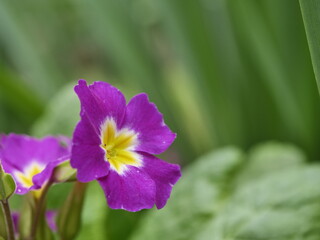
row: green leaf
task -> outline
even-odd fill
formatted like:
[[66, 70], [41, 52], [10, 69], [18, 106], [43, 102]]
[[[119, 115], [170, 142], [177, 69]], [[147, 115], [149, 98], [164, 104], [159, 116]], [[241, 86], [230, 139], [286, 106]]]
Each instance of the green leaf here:
[[[5, 239], [7, 235], [7, 232], [6, 225], [4, 224], [0, 224], [0, 236], [3, 236]], [[3, 210], [3, 209], [0, 205], [0, 222], [3, 223], [5, 222], [5, 216]]]
[[13, 178], [10, 174], [5, 173], [0, 166], [0, 201], [2, 201], [6, 200], [15, 192], [16, 186], [15, 182]]
[[320, 90], [320, 50], [319, 46], [320, 38], [320, 4], [318, 0], [300, 0], [300, 4], [304, 23], [306, 31], [308, 42], [312, 60], [313, 67], [316, 79], [317, 79], [318, 86], [319, 92]]
[[146, 239], [166, 239], [170, 240], [191, 239], [211, 239], [215, 240], [232, 239], [275, 239], [279, 240], [294, 239], [319, 239], [320, 209], [320, 165], [306, 165], [305, 157], [299, 149], [289, 145], [273, 143], [267, 143], [252, 150], [247, 158], [236, 149], [226, 148], [210, 154], [191, 165], [185, 172], [182, 179], [173, 190], [173, 194], [166, 207], [159, 211], [155, 210], [145, 217], [131, 240]]
[[281, 144], [274, 142], [270, 142], [259, 145], [255, 147], [249, 152], [248, 157], [248, 161], [245, 167], [241, 172], [237, 178], [236, 183], [240, 184], [244, 181], [248, 181], [253, 180], [263, 175], [268, 174], [271, 172], [282, 170], [288, 168], [299, 167], [304, 164], [306, 160], [306, 156], [300, 150], [293, 146], [288, 144]]

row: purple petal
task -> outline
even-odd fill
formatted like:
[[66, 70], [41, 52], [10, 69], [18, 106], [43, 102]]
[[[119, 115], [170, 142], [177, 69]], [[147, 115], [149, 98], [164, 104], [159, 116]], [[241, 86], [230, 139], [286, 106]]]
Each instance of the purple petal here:
[[171, 145], [177, 135], [171, 131], [164, 123], [162, 114], [158, 110], [154, 103], [149, 102], [147, 94], [142, 93], [133, 97], [127, 106], [126, 110], [126, 114], [124, 119], [123, 126], [132, 129], [137, 132], [140, 144], [139, 143], [138, 147], [134, 150], [146, 152], [152, 154], [159, 154], [163, 152]]
[[111, 170], [107, 176], [98, 180], [105, 193], [110, 208], [117, 209], [122, 209], [135, 212], [143, 209], [147, 209], [152, 208], [155, 202], [155, 195], [156, 187], [154, 181], [145, 173], [139, 169], [135, 167], [130, 167], [129, 171], [126, 171], [125, 175], [120, 175], [116, 172]]
[[53, 232], [56, 232], [57, 231], [56, 220], [57, 212], [53, 210], [50, 210], [46, 211], [46, 220], [49, 227]]
[[2, 154], [3, 161], [15, 168], [17, 170], [23, 170], [24, 167], [31, 163], [35, 161], [40, 164], [46, 164], [57, 159], [65, 154], [67, 154], [67, 150], [61, 146], [58, 140], [54, 137], [49, 136], [42, 139], [38, 139], [25, 135], [21, 135], [11, 134], [4, 138], [2, 142], [3, 147]]
[[14, 210], [11, 214], [14, 227], [14, 232], [16, 235], [20, 232], [18, 230], [19, 228], [18, 224], [19, 222], [19, 216], [20, 216], [19, 212], [15, 211]]
[[121, 124], [125, 111], [126, 102], [122, 93], [116, 88], [107, 83], [103, 82], [95, 82], [91, 85], [87, 86], [86, 80], [79, 80], [78, 85], [76, 85], [74, 89], [78, 96], [80, 100], [81, 104], [81, 112], [80, 114], [82, 118], [86, 116], [91, 124], [93, 125], [98, 135], [100, 135], [100, 127], [101, 125], [107, 117], [113, 117], [118, 124]]
[[[48, 181], [51, 177], [52, 169], [50, 172], [51, 164], [56, 161], [63, 158], [69, 158], [70, 154], [67, 147], [63, 147], [60, 143], [59, 139], [54, 137], [49, 136], [42, 139], [38, 139], [28, 136], [24, 135], [10, 134], [10, 135], [3, 137], [1, 143], [1, 150], [0, 148], [2, 163], [3, 167], [6, 172], [12, 174], [15, 179], [15, 172], [22, 172], [31, 164], [35, 162], [45, 167], [44, 171], [37, 178], [37, 174], [35, 177], [37, 180], [37, 186], [31, 188], [40, 188], [44, 182]], [[16, 193], [20, 194], [24, 194], [31, 189], [25, 187], [18, 181], [16, 181], [17, 185]], [[46, 167], [49, 166], [49, 171]]]
[[173, 185], [178, 181], [181, 176], [180, 165], [168, 163], [151, 155], [143, 153], [139, 153], [143, 156], [143, 164], [144, 162], [143, 171], [145, 172], [152, 178], [156, 185], [156, 205], [159, 210], [164, 207], [171, 193]]
[[44, 170], [38, 174], [34, 176], [32, 180], [33, 180], [34, 185], [31, 188], [32, 190], [39, 189], [50, 179], [52, 179], [52, 176], [54, 168], [61, 163], [69, 159], [69, 157], [67, 158], [62, 158], [56, 161], [55, 161], [48, 163]]
[[72, 167], [77, 169], [77, 177], [79, 181], [84, 182], [88, 182], [107, 175], [109, 171], [109, 163], [104, 160], [105, 152], [100, 146], [101, 143], [98, 135], [94, 134], [94, 130], [92, 126], [86, 118], [83, 118], [78, 124], [74, 132], [73, 138], [73, 142], [71, 158], [70, 162]]
[[71, 153], [72, 141], [72, 139], [68, 137], [61, 135], [60, 135], [56, 137], [59, 141], [62, 146], [64, 146], [64, 147], [68, 153]]

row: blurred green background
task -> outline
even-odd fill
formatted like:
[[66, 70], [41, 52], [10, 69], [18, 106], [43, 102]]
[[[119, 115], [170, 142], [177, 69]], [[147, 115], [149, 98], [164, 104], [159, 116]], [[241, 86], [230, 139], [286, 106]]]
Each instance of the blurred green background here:
[[[13, 132], [33, 134], [40, 137], [47, 134], [65, 134], [71, 136], [74, 126], [78, 120], [79, 103], [72, 89], [78, 79], [85, 79], [91, 82], [98, 80], [109, 82], [121, 89], [128, 98], [142, 91], [148, 93], [150, 98], [164, 114], [166, 122], [178, 135], [176, 142], [163, 157], [169, 161], [178, 163], [185, 167], [207, 152], [229, 145], [245, 151], [262, 142], [272, 140], [291, 143], [300, 148], [310, 163], [319, 161], [320, 103], [298, 0], [184, 0], [50, 0], [46, 1], [34, 0], [0, 0], [0, 132]], [[108, 210], [100, 188], [93, 184], [86, 202], [85, 219], [86, 229], [82, 230], [79, 239], [89, 239], [84, 236], [96, 236], [91, 239], [129, 239], [139, 224], [138, 220], [150, 212], [134, 213]], [[169, 239], [193, 239], [197, 238], [167, 234]], [[57, 187], [54, 198], [63, 201], [62, 190]], [[158, 239], [152, 234], [147, 238], [138, 237], [135, 239]], [[267, 144], [268, 151], [273, 153], [274, 149]], [[287, 152], [287, 146], [275, 145], [275, 149], [282, 146]], [[173, 205], [180, 202], [172, 198]], [[191, 173], [188, 181], [194, 181]], [[204, 214], [201, 219], [211, 218]]]

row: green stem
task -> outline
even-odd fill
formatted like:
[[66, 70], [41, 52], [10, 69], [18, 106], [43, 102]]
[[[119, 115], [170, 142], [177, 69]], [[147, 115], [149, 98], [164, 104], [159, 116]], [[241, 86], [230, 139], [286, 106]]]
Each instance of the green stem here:
[[87, 184], [76, 181], [73, 188], [65, 202], [61, 208], [58, 214], [57, 219], [57, 226], [59, 235], [61, 240], [73, 240], [76, 236], [81, 228], [81, 217], [83, 206]]
[[8, 240], [15, 240], [14, 225], [12, 219], [12, 217], [9, 204], [7, 200], [3, 200], [2, 202], [1, 200], [1, 204], [5, 217], [5, 222], [7, 230]]
[[48, 191], [53, 182], [49, 181], [44, 187], [42, 190], [42, 192], [40, 198], [35, 200], [36, 206], [35, 213], [31, 226], [30, 237], [26, 240], [34, 240], [36, 235], [37, 231], [38, 224], [41, 216], [41, 214], [45, 212], [44, 207], [45, 199]]

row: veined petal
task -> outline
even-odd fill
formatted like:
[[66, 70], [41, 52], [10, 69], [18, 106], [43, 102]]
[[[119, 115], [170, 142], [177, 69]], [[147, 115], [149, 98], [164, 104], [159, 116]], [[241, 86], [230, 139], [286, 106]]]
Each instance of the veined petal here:
[[73, 142], [70, 163], [72, 167], [77, 169], [77, 176], [78, 180], [82, 182], [86, 182], [91, 181], [104, 176], [108, 174], [109, 168], [109, 163], [104, 162], [104, 157], [105, 153], [100, 146], [101, 142], [99, 136], [94, 132], [96, 131], [85, 116], [77, 125], [73, 135]]
[[142, 165], [141, 156], [135, 152], [123, 150], [121, 150], [117, 152], [117, 156], [113, 158], [108, 159], [109, 164], [110, 162], [111, 168], [111, 169], [116, 171], [121, 175], [125, 174], [125, 173], [129, 166], [141, 167]]
[[101, 128], [101, 138], [102, 143], [106, 145], [110, 145], [114, 140], [116, 136], [117, 127], [115, 122], [112, 118], [112, 120], [107, 119], [106, 121], [105, 119], [105, 123]]
[[129, 130], [125, 129], [121, 130], [118, 135], [114, 140], [114, 147], [117, 148], [124, 149], [131, 148], [129, 147], [137, 144], [137, 136]]
[[78, 96], [80, 100], [81, 104], [81, 117], [86, 116], [99, 134], [101, 125], [107, 117], [113, 117], [119, 125], [122, 120], [124, 115], [126, 102], [124, 97], [122, 93], [116, 88], [107, 83], [103, 82], [95, 82], [91, 85], [87, 86], [86, 80], [79, 80], [78, 85], [76, 85], [74, 89]]
[[152, 154], [159, 154], [163, 152], [171, 145], [177, 135], [171, 131], [164, 123], [162, 114], [158, 110], [154, 103], [150, 102], [146, 94], [142, 93], [133, 97], [127, 106], [126, 110], [126, 114], [123, 122], [123, 126], [133, 130], [138, 133], [139, 144], [135, 150], [140, 151], [146, 152]]
[[70, 159], [70, 157], [66, 158], [60, 158], [59, 160], [48, 163], [44, 170], [37, 174], [32, 178], [33, 184], [34, 185], [30, 188], [35, 190], [37, 189], [40, 189], [49, 179], [48, 180], [48, 176], [52, 176], [54, 170], [56, 166], [65, 161]]
[[107, 199], [108, 204], [110, 208], [117, 209], [122, 209], [135, 212], [143, 209], [147, 209], [152, 208], [155, 202], [155, 195], [156, 187], [154, 181], [145, 173], [139, 169], [135, 167], [130, 166], [128, 170], [124, 175], [120, 175], [114, 171], [110, 171], [108, 175], [105, 177], [98, 179], [100, 184], [104, 191]]
[[176, 164], [173, 164], [166, 162], [151, 155], [150, 154], [140, 153], [143, 158], [143, 171], [145, 172], [152, 178], [156, 185], [156, 200], [155, 202], [158, 209], [160, 209], [164, 207], [167, 201], [170, 196], [173, 186], [179, 179], [181, 177], [181, 173], [180, 166]]
[[108, 162], [104, 161], [104, 152], [99, 146], [91, 145], [73, 145], [72, 152], [72, 159], [71, 163], [72, 167], [77, 168], [77, 177], [80, 182], [88, 182], [107, 175], [109, 171], [110, 166]]

